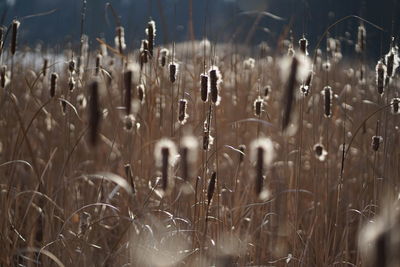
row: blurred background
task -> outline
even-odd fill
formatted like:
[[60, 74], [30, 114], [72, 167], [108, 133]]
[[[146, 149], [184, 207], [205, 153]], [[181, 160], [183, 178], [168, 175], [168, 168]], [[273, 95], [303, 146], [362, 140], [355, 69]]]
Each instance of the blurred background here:
[[[96, 37], [104, 37], [108, 43], [112, 43], [116, 24], [110, 9], [106, 9], [106, 3], [110, 2], [119, 16], [124, 27], [129, 49], [137, 48], [140, 42], [145, 36], [144, 30], [150, 17], [157, 22], [157, 43], [168, 43], [172, 41], [180, 41], [203, 38], [205, 32], [210, 40], [218, 42], [235, 42], [256, 45], [265, 40], [272, 47], [276, 46], [280, 37], [291, 30], [294, 39], [298, 40], [304, 34], [309, 40], [312, 48], [318, 38], [330, 24], [340, 18], [351, 14], [358, 15], [384, 28], [385, 33], [367, 25], [367, 54], [374, 58], [378, 57], [387, 50], [391, 35], [399, 36], [399, 25], [400, 3], [394, 0], [234, 0], [87, 0], [86, 20], [84, 26], [84, 32], [88, 34], [93, 44]], [[39, 43], [51, 46], [57, 45], [61, 48], [69, 43], [76, 44], [79, 39], [82, 0], [0, 0], [1, 25], [9, 25], [13, 18], [20, 18], [28, 15], [56, 9], [52, 14], [23, 20], [21, 26], [20, 43], [32, 45]], [[336, 26], [330, 34], [348, 40], [355, 40], [359, 21], [351, 19]], [[345, 42], [344, 51], [353, 49], [351, 42]], [[191, 30], [190, 17], [192, 17], [193, 30]], [[203, 29], [206, 20], [207, 30]]]

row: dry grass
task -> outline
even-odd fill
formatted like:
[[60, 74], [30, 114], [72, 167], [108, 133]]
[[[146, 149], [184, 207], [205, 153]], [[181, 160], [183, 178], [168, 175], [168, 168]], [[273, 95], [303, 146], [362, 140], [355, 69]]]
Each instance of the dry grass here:
[[[399, 192], [399, 131], [398, 102], [397, 52], [393, 45], [385, 64], [391, 64], [390, 82], [384, 85], [381, 71], [377, 90], [375, 68], [355, 59], [342, 60], [337, 40], [330, 40], [327, 52], [316, 53], [313, 76], [305, 61], [308, 42], [302, 38], [295, 57], [287, 56], [287, 48], [293, 49], [293, 43], [280, 51], [266, 53], [265, 49], [252, 53], [249, 48], [231, 44], [211, 44], [207, 41], [182, 43], [164, 49], [154, 44], [155, 25], [150, 21], [147, 30], [148, 37], [140, 51], [127, 51], [123, 26], [116, 27], [115, 45], [110, 43], [106, 54], [104, 41], [89, 48], [83, 39], [77, 67], [73, 58], [73, 51], [66, 49], [61, 56], [42, 51], [33, 54], [22, 49], [3, 51], [1, 74], [0, 131], [0, 266], [216, 266], [367, 266], [357, 247], [358, 233], [362, 225], [382, 212], [382, 200], [397, 199]], [[275, 154], [271, 156], [260, 146], [251, 158], [250, 144], [267, 137]], [[379, 224], [381, 233], [398, 229], [391, 218], [391, 229], [385, 232], [383, 223]], [[179, 148], [180, 156], [171, 150], [171, 140]], [[400, 263], [392, 256], [386, 260], [395, 266]], [[168, 146], [162, 146], [162, 138], [169, 138]], [[357, 49], [365, 51], [365, 39]], [[389, 113], [394, 104], [397, 112]], [[384, 73], [383, 60], [379, 68]], [[364, 38], [364, 32], [357, 33]]]

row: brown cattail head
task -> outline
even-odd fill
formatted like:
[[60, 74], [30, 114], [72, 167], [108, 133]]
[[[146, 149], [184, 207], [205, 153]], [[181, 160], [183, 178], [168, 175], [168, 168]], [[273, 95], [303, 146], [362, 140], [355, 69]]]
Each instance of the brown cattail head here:
[[251, 161], [255, 163], [255, 191], [258, 197], [261, 197], [261, 193], [263, 192], [263, 180], [264, 180], [263, 176], [265, 172], [271, 165], [275, 157], [274, 148], [273, 142], [268, 138], [260, 138], [253, 141], [250, 146], [251, 156]]
[[136, 185], [135, 187], [133, 172], [131, 164], [127, 163], [129, 164], [125, 164], [124, 167], [126, 178], [129, 182], [131, 186], [132, 190], [132, 193], [135, 194], [136, 192]]
[[245, 155], [246, 147], [244, 144], [240, 144], [242, 145], [239, 145], [238, 150], [240, 151], [239, 154], [239, 163], [242, 163], [244, 160]]
[[143, 68], [144, 64], [148, 63], [149, 57], [149, 45], [147, 40], [142, 40], [141, 44], [140, 53], [140, 57], [139, 59], [141, 68]]
[[386, 73], [388, 78], [393, 78], [397, 68], [398, 68], [400, 59], [399, 58], [398, 52], [398, 48], [396, 45], [392, 44], [392, 47], [391, 47], [389, 52], [387, 53], [385, 57], [386, 67]]
[[75, 80], [73, 76], [70, 76], [68, 80], [68, 86], [70, 91], [72, 92], [75, 88], [75, 84], [76, 84]]
[[125, 107], [126, 113], [128, 116], [131, 112], [131, 103], [132, 89], [133, 71], [128, 69], [124, 74], [124, 78], [125, 94]]
[[0, 71], [0, 86], [1, 88], [5, 88], [6, 84], [7, 77], [6, 76], [7, 71], [7, 67], [8, 66], [5, 65], [1, 66]]
[[259, 96], [254, 102], [254, 112], [256, 116], [260, 116], [262, 112], [263, 106], [263, 98], [262, 98]]
[[201, 100], [204, 102], [206, 102], [208, 98], [208, 94], [209, 90], [208, 85], [208, 75], [206, 74], [201, 74]]
[[176, 79], [178, 71], [178, 64], [176, 63], [170, 63], [169, 66], [169, 72], [170, 82], [173, 83], [177, 80]]
[[180, 99], [179, 102], [179, 106], [178, 119], [180, 124], [184, 125], [189, 117], [187, 113], [187, 100], [185, 99]]
[[13, 20], [12, 24], [12, 28], [11, 45], [10, 50], [12, 55], [14, 55], [16, 51], [17, 45], [17, 39], [18, 29], [20, 25], [20, 22], [17, 20]]
[[137, 86], [137, 90], [139, 101], [143, 104], [145, 101], [145, 88], [143, 84], [141, 84]]
[[94, 146], [97, 144], [99, 128], [100, 124], [101, 114], [100, 110], [99, 89], [99, 84], [97, 80], [94, 80], [89, 86], [89, 97], [90, 95], [89, 102], [89, 135], [90, 139], [89, 140], [91, 145]]
[[148, 37], [148, 50], [151, 57], [153, 57], [154, 42], [156, 30], [155, 23], [153, 20], [150, 20], [148, 23], [147, 30], [146, 28], [146, 33]]
[[355, 47], [355, 51], [358, 53], [362, 53], [365, 51], [366, 45], [366, 30], [364, 25], [362, 24], [358, 27], [357, 42]]
[[168, 139], [162, 139], [156, 143], [155, 150], [155, 155], [156, 163], [157, 167], [161, 168], [162, 194], [166, 194], [171, 191], [175, 180], [169, 178], [170, 169], [175, 165], [175, 161], [177, 156], [176, 147], [172, 141]]
[[55, 96], [55, 94], [57, 86], [58, 75], [57, 73], [53, 73], [51, 74], [50, 89], [50, 96], [53, 97]]
[[212, 66], [209, 71], [210, 91], [211, 96], [211, 100], [215, 105], [219, 105], [220, 100], [219, 85], [221, 82], [221, 75], [217, 66]]
[[308, 44], [308, 40], [304, 37], [300, 39], [299, 42], [299, 46], [300, 50], [303, 54], [307, 56], [308, 54], [308, 49], [307, 51]]
[[180, 149], [180, 153], [182, 164], [182, 177], [186, 182], [194, 176], [193, 172], [197, 159], [197, 154], [198, 144], [197, 139], [192, 136], [185, 136], [182, 140]]
[[95, 76], [98, 76], [100, 72], [102, 59], [102, 55], [99, 53], [98, 55], [97, 53], [96, 59], [95, 72]]
[[134, 116], [131, 114], [127, 115], [125, 115], [123, 121], [124, 126], [124, 130], [128, 132], [132, 131], [135, 125], [136, 120]]
[[317, 143], [319, 144], [315, 144], [313, 148], [315, 155], [316, 158], [321, 161], [324, 161], [328, 153], [327, 152], [324, 147], [321, 143]]
[[160, 65], [161, 67], [165, 67], [166, 65], [169, 53], [168, 49], [164, 48], [162, 50], [161, 48], [160, 55]]
[[118, 26], [117, 28], [116, 26], [116, 34], [115, 41], [115, 45], [118, 50], [120, 54], [124, 54], [123, 53], [126, 48], [125, 37], [124, 32], [124, 28], [122, 26]]
[[329, 86], [325, 86], [322, 92], [322, 94], [324, 97], [324, 114], [326, 118], [330, 118], [332, 115], [332, 101], [333, 95], [332, 88]]
[[207, 195], [207, 205], [209, 206], [213, 197], [215, 190], [216, 183], [217, 173], [214, 171], [211, 176], [211, 178], [208, 186]]
[[376, 66], [376, 81], [378, 93], [381, 95], [384, 93], [384, 83], [385, 77], [386, 67], [383, 63], [382, 60], [379, 60]]
[[292, 107], [294, 95], [294, 90], [296, 82], [296, 78], [298, 69], [299, 62], [297, 58], [298, 57], [293, 57], [291, 62], [290, 71], [285, 89], [285, 91], [283, 95], [284, 110], [282, 124], [282, 130], [284, 131], [287, 127], [289, 125], [292, 113]]
[[45, 58], [43, 62], [42, 73], [44, 77], [47, 75], [48, 63], [48, 59]]
[[393, 98], [390, 103], [391, 105], [391, 110], [392, 114], [398, 115], [399, 113], [400, 115], [400, 98]]
[[69, 61], [68, 65], [68, 69], [71, 75], [75, 73], [76, 63], [74, 59], [73, 58]]
[[383, 138], [382, 136], [378, 136], [376, 135], [372, 137], [371, 147], [374, 151], [378, 151], [381, 143], [383, 142]]

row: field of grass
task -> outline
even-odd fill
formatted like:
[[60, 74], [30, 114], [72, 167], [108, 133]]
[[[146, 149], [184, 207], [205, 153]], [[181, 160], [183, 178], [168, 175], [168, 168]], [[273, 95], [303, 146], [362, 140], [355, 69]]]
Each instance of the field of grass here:
[[341, 52], [342, 37], [324, 34], [319, 47], [308, 55], [307, 40], [282, 33], [280, 43], [254, 47], [203, 40], [161, 45], [157, 44], [156, 23], [150, 21], [143, 34], [142, 48], [130, 51], [126, 47], [123, 26], [117, 26], [115, 41], [99, 39], [89, 43], [83, 34], [79, 49], [66, 48], [57, 54], [54, 50], [19, 46], [17, 30], [25, 25], [15, 20], [0, 34], [0, 266], [399, 266], [399, 192], [399, 107], [398, 48], [395, 40], [386, 40], [391, 48], [377, 64], [371, 64], [365, 53], [367, 29], [377, 27], [357, 17], [347, 17], [361, 23], [353, 32], [354, 53], [346, 58]]

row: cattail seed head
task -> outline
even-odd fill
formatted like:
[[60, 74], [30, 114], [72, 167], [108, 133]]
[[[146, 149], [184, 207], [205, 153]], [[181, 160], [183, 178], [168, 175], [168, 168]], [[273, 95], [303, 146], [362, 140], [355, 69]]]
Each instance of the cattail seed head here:
[[299, 42], [299, 46], [300, 50], [303, 54], [307, 56], [308, 54], [308, 49], [307, 51], [308, 44], [308, 40], [304, 37], [300, 39]]
[[208, 186], [207, 195], [207, 205], [210, 206], [215, 190], [216, 183], [217, 173], [214, 171], [211, 176], [211, 178]]
[[123, 53], [126, 48], [125, 38], [124, 29], [122, 26], [118, 26], [117, 28], [116, 26], [116, 36], [114, 42], [115, 40], [115, 45], [118, 50], [120, 54], [124, 54]]
[[185, 99], [180, 99], [179, 102], [179, 110], [178, 119], [180, 124], [183, 125], [187, 122], [188, 117], [189, 117], [187, 113], [187, 100]]
[[357, 42], [357, 43], [355, 47], [355, 51], [358, 53], [362, 53], [365, 51], [366, 45], [366, 30], [364, 25], [362, 24], [358, 27]]
[[383, 138], [382, 136], [378, 136], [376, 135], [372, 137], [371, 147], [374, 151], [378, 151], [381, 143], [383, 142]]
[[254, 112], [256, 116], [260, 116], [262, 112], [263, 106], [263, 98], [262, 98], [259, 96], [254, 102]]
[[42, 72], [43, 76], [45, 77], [47, 74], [48, 63], [48, 59], [44, 59], [43, 63]]
[[176, 79], [178, 71], [178, 64], [174, 63], [170, 63], [172, 64], [169, 64], [169, 72], [170, 82], [173, 83], [177, 80]]
[[398, 53], [398, 48], [396, 45], [392, 45], [391, 49], [385, 57], [386, 67], [386, 71], [387, 77], [392, 78], [393, 78], [396, 71], [399, 66], [399, 61], [400, 61]]
[[79, 109], [85, 109], [87, 105], [87, 100], [85, 96], [83, 95], [85, 94], [79, 94], [76, 99], [78, 106]]
[[50, 96], [53, 97], [55, 96], [55, 94], [57, 86], [58, 75], [57, 73], [53, 73], [51, 74], [50, 91]]
[[140, 61], [141, 69], [144, 65], [144, 64], [148, 63], [149, 57], [149, 45], [147, 40], [142, 40], [141, 44], [140, 53]]
[[244, 59], [243, 66], [244, 70], [250, 70], [254, 69], [255, 65], [255, 59], [253, 58], [249, 58], [245, 60]]
[[171, 140], [167, 139], [162, 139], [156, 143], [154, 153], [156, 161], [156, 166], [161, 168], [162, 178], [162, 190], [164, 194], [171, 191], [172, 187], [175, 181], [169, 177], [170, 168], [171, 168], [175, 165], [175, 161], [177, 156], [177, 152], [175, 144]]
[[89, 86], [89, 97], [90, 95], [89, 102], [89, 132], [90, 138], [89, 140], [91, 145], [94, 146], [97, 144], [100, 121], [102, 115], [100, 110], [99, 89], [99, 85], [98, 81], [94, 80]]
[[1, 56], [4, 42], [5, 29], [6, 30], [4, 27], [0, 26], [0, 54]]
[[75, 84], [76, 84], [75, 80], [73, 76], [70, 76], [68, 80], [69, 91], [70, 89], [71, 93], [75, 88]]
[[143, 84], [141, 84], [137, 86], [138, 97], [140, 102], [143, 104], [145, 101], [145, 88]]
[[259, 198], [263, 190], [263, 180], [264, 180], [263, 176], [265, 172], [271, 165], [274, 159], [275, 155], [273, 142], [268, 138], [258, 138], [251, 143], [250, 147], [250, 151], [251, 161], [255, 163], [255, 192]]
[[97, 53], [96, 59], [95, 72], [95, 76], [98, 76], [100, 72], [102, 59], [102, 55], [99, 53], [98, 55]]
[[133, 71], [132, 70], [128, 70], [124, 73], [124, 77], [125, 95], [125, 107], [126, 113], [128, 116], [131, 112], [131, 107], [132, 107], [131, 103], [132, 89]]
[[265, 100], [266, 100], [270, 97], [269, 96], [271, 90], [271, 86], [267, 85], [269, 86], [265, 86], [263, 89], [263, 95]]
[[221, 82], [221, 75], [219, 70], [218, 67], [214, 66], [212, 66], [209, 71], [209, 76], [210, 86], [211, 100], [215, 105], [219, 105], [220, 101], [219, 85]]
[[332, 88], [329, 86], [325, 86], [322, 92], [322, 94], [324, 97], [324, 114], [326, 118], [330, 118], [332, 115], [332, 101], [333, 95]]
[[8, 66], [4, 65], [2, 67], [1, 65], [0, 72], [0, 84], [1, 88], [5, 88], [7, 79], [6, 75], [7, 71], [7, 67]]
[[20, 25], [20, 22], [17, 20], [13, 20], [12, 24], [12, 28], [11, 45], [10, 50], [12, 55], [14, 55], [16, 51], [17, 45], [17, 39], [18, 29]]
[[148, 23], [147, 30], [146, 28], [146, 33], [148, 37], [148, 50], [151, 57], [153, 56], [154, 42], [156, 30], [155, 23], [155, 21], [151, 20]]
[[313, 148], [315, 155], [316, 158], [321, 161], [325, 161], [325, 159], [328, 153], [327, 152], [322, 144], [318, 143], [319, 144], [315, 144]]
[[135, 121], [136, 121], [134, 116], [131, 114], [127, 115], [125, 115], [123, 121], [124, 126], [124, 130], [128, 132], [132, 131], [132, 129], [133, 129], [135, 125]]
[[398, 115], [399, 113], [400, 115], [400, 98], [393, 98], [390, 103], [391, 105], [391, 110], [392, 114]]
[[294, 88], [296, 83], [296, 79], [298, 68], [299, 62], [297, 58], [298, 57], [293, 57], [292, 60], [290, 67], [290, 71], [283, 96], [284, 109], [282, 124], [282, 130], [284, 131], [287, 127], [289, 125], [292, 114], [292, 107], [294, 95]]
[[75, 73], [76, 63], [74, 59], [71, 59], [68, 64], [68, 69], [71, 75]]
[[204, 102], [206, 102], [208, 98], [208, 91], [209, 93], [208, 84], [208, 75], [206, 74], [201, 74], [201, 100]]
[[132, 189], [132, 193], [135, 194], [136, 192], [136, 185], [135, 187], [133, 172], [131, 164], [130, 165], [129, 163], [124, 165], [124, 169], [126, 177], [126, 178], [130, 183]]
[[197, 155], [198, 143], [196, 138], [192, 136], [185, 136], [182, 140], [180, 149], [180, 153], [182, 162], [182, 176], [185, 181], [187, 181], [192, 177], [194, 176], [193, 171], [194, 168], [197, 161]]
[[160, 65], [161, 67], [165, 67], [166, 65], [167, 59], [169, 54], [169, 50], [165, 48], [163, 48], [162, 50], [161, 48], [160, 55]]
[[240, 144], [242, 145], [239, 145], [238, 150], [240, 151], [239, 156], [239, 163], [242, 163], [244, 160], [245, 155], [246, 147], [244, 144]]
[[386, 67], [383, 63], [382, 60], [379, 60], [376, 66], [376, 81], [378, 93], [381, 95], [384, 93], [384, 82], [385, 78]]

